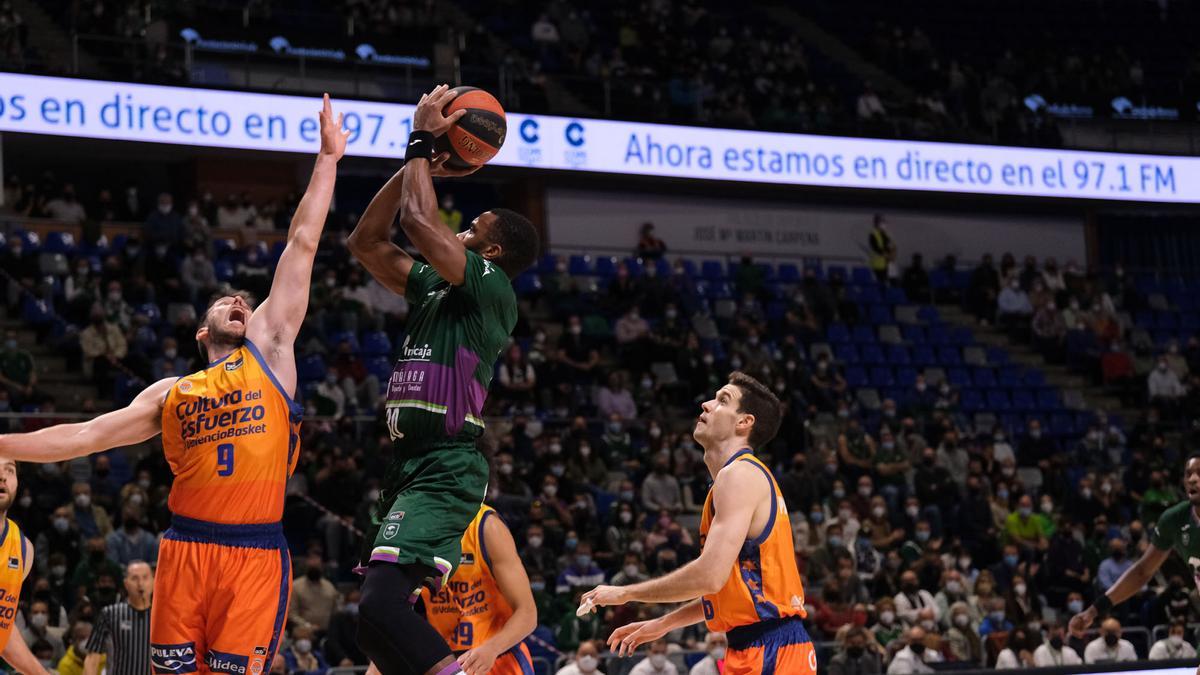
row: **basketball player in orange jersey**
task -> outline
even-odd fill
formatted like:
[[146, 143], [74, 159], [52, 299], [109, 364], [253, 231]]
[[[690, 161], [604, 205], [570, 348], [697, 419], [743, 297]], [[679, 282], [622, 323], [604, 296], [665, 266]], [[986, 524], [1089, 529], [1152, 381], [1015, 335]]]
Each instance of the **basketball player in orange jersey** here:
[[0, 459], [0, 518], [4, 519], [3, 530], [0, 534], [0, 657], [15, 671], [29, 675], [48, 675], [46, 671], [25, 642], [20, 631], [14, 629], [21, 588], [34, 563], [34, 548], [14, 521], [7, 519], [7, 512], [12, 505], [18, 490], [17, 466], [15, 461], [8, 459]]
[[[461, 539], [462, 552], [459, 566], [450, 579], [432, 599], [427, 587], [420, 590], [427, 620], [442, 636], [458, 657], [459, 664], [467, 675], [533, 675], [532, 658], [522, 640], [537, 627], [537, 612], [528, 577], [518, 554], [511, 532], [492, 507], [483, 504]], [[367, 675], [381, 675], [373, 664]]]
[[296, 465], [302, 407], [293, 399], [297, 378], [293, 344], [307, 310], [313, 263], [333, 193], [337, 163], [345, 151], [346, 136], [326, 94], [320, 116], [320, 149], [307, 191], [296, 210], [268, 297], [255, 310], [240, 296], [221, 297], [208, 308], [195, 336], [211, 361], [205, 369], [185, 377], [164, 379], [149, 386], [127, 407], [84, 423], [60, 425], [27, 434], [0, 436], [0, 457], [37, 462], [56, 462], [148, 440], [161, 432], [164, 451], [175, 477], [168, 500], [173, 520], [161, 543], [151, 620], [151, 661], [154, 675], [219, 672], [234, 675], [259, 675], [270, 668], [286, 618], [291, 584], [290, 559], [281, 526], [286, 481]]
[[581, 608], [622, 605], [628, 602], [687, 603], [663, 617], [618, 628], [609, 638], [609, 648], [623, 656], [673, 630], [705, 620], [710, 631], [727, 632], [729, 645], [723, 675], [792, 675], [816, 673], [816, 653], [801, 620], [805, 617], [804, 593], [794, 554], [792, 531], [782, 495], [767, 466], [752, 453], [775, 437], [781, 421], [781, 403], [766, 386], [748, 375], [735, 371], [713, 399], [702, 404], [693, 436], [704, 449], [704, 459], [715, 482], [705, 501], [700, 529], [702, 551], [698, 559], [661, 578], [623, 587], [599, 586], [583, 596]]

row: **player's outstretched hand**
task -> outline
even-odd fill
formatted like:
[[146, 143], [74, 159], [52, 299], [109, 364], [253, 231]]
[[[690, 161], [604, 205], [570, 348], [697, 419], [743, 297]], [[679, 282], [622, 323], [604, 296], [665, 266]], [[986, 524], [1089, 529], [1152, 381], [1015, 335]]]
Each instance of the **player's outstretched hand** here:
[[608, 642], [609, 650], [621, 657], [630, 656], [640, 646], [662, 638], [668, 631], [659, 626], [656, 620], [648, 620], [631, 624], [618, 628], [611, 633]]
[[340, 160], [345, 152], [349, 131], [343, 129], [343, 114], [339, 113], [335, 120], [329, 96], [326, 92], [323, 97], [323, 108], [319, 115], [321, 147], [320, 154], [333, 156], [334, 160]]
[[1069, 630], [1071, 635], [1077, 638], [1083, 638], [1086, 632], [1093, 624], [1097, 617], [1097, 611], [1094, 607], [1090, 607], [1075, 615], [1069, 622]]
[[418, 103], [414, 114], [412, 128], [417, 131], [426, 131], [432, 133], [435, 137], [443, 134], [466, 113], [465, 109], [456, 111], [447, 116], [443, 114], [444, 107], [452, 101], [457, 95], [448, 85], [442, 84], [422, 96]]
[[607, 606], [619, 606], [625, 604], [627, 601], [624, 596], [622, 587], [601, 585], [585, 593], [581, 597], [581, 606], [590, 604], [591, 607], [596, 608]]
[[462, 177], [470, 175], [482, 168], [482, 165], [478, 165], [465, 169], [454, 169], [445, 165], [451, 155], [447, 152], [443, 152], [433, 158], [430, 167], [430, 174], [434, 177]]
[[467, 675], [488, 675], [499, 655], [488, 644], [484, 643], [458, 657], [459, 665]]

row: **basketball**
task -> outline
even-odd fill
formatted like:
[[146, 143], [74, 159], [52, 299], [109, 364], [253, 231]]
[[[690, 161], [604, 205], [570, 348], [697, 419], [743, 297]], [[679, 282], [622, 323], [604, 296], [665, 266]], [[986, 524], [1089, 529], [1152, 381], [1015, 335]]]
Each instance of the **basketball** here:
[[451, 156], [447, 163], [450, 168], [467, 169], [484, 164], [494, 157], [503, 145], [506, 134], [506, 121], [504, 109], [496, 98], [486, 91], [474, 87], [460, 86], [452, 90], [456, 95], [443, 111], [447, 115], [465, 108], [468, 112], [443, 135], [437, 139], [435, 146], [438, 152], [449, 152]]

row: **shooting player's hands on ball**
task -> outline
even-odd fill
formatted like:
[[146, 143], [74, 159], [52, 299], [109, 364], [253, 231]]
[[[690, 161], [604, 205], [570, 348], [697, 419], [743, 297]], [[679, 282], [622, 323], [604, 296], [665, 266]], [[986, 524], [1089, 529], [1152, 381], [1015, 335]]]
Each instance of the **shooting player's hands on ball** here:
[[467, 675], [487, 675], [492, 668], [499, 655], [489, 643], [485, 643], [461, 655], [458, 659], [459, 665]]
[[349, 131], [343, 128], [343, 114], [339, 112], [335, 121], [329, 95], [325, 93], [323, 99], [323, 108], [319, 115], [321, 144], [320, 155], [331, 155], [335, 161], [341, 159], [345, 152]]
[[1098, 614], [1096, 608], [1092, 606], [1077, 614], [1069, 621], [1069, 631], [1071, 635], [1077, 638], [1083, 638], [1086, 632], [1094, 623]]
[[426, 131], [431, 133], [435, 136], [441, 136], [466, 113], [465, 109], [456, 111], [447, 116], [443, 114], [443, 108], [457, 96], [446, 84], [442, 84], [422, 96], [414, 113], [412, 126], [415, 131]]
[[430, 164], [430, 173], [432, 177], [447, 178], [452, 178], [468, 176], [479, 170], [484, 165], [479, 165], [473, 166], [467, 169], [454, 169], [446, 166], [446, 162], [450, 159], [450, 153], [443, 152], [433, 158]]
[[665, 636], [668, 631], [658, 625], [657, 620], [647, 620], [620, 627], [613, 631], [608, 639], [609, 650], [621, 657], [632, 655], [639, 646], [652, 642]]

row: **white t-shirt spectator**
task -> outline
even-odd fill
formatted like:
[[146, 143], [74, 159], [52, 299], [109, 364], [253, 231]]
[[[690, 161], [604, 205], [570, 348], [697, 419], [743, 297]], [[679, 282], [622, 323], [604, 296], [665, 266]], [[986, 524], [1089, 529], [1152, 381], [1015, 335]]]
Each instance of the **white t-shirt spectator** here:
[[651, 657], [647, 657], [634, 666], [628, 675], [678, 675], [678, 670], [675, 664], [665, 657], [661, 662], [661, 667], [656, 667], [652, 661]]
[[934, 613], [934, 621], [940, 620], [940, 610], [932, 594], [928, 590], [920, 589], [914, 594], [908, 594], [903, 591], [896, 594], [893, 599], [896, 609], [896, 615], [908, 626], [915, 624], [920, 610], [930, 607]]
[[939, 662], [943, 660], [940, 653], [927, 649], [923, 652], [925, 658], [919, 657], [911, 651], [910, 647], [906, 646], [896, 653], [886, 671], [887, 675], [910, 675], [916, 673], [930, 673], [935, 672], [926, 662]]
[[1036, 648], [1033, 655], [1035, 666], [1039, 668], [1069, 665], [1081, 665], [1082, 661], [1077, 652], [1071, 647], [1064, 644], [1061, 650], [1055, 650], [1048, 643], [1044, 643]]
[[557, 28], [546, 15], [541, 15], [533, 24], [531, 28], [531, 36], [534, 41], [539, 43], [552, 44], [558, 43], [560, 39], [559, 33]]
[[1086, 664], [1106, 663], [1136, 661], [1138, 657], [1133, 646], [1128, 640], [1120, 639], [1114, 647], [1108, 647], [1103, 638], [1099, 636], [1085, 647], [1084, 660]]
[[68, 200], [61, 198], [56, 198], [49, 201], [44, 208], [47, 215], [51, 218], [75, 224], [82, 224], [87, 218], [86, 213], [81, 203], [76, 200]]
[[1157, 641], [1154, 643], [1149, 652], [1149, 660], [1156, 660], [1179, 659], [1191, 659], [1196, 657], [1197, 653], [1196, 649], [1186, 641], [1180, 640], [1175, 644], [1168, 638]]
[[1169, 368], [1156, 367], [1148, 377], [1149, 397], [1156, 398], [1176, 399], [1185, 395], [1185, 390], [1176, 373]]
[[857, 114], [859, 119], [866, 120], [886, 116], [886, 111], [878, 96], [872, 90], [859, 95], [857, 102]]

